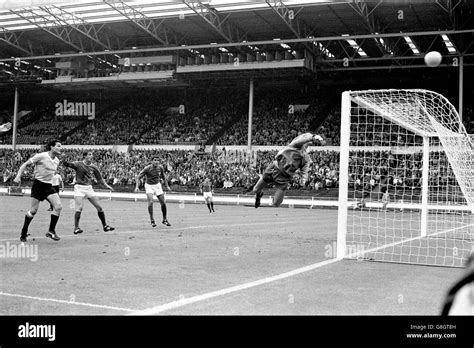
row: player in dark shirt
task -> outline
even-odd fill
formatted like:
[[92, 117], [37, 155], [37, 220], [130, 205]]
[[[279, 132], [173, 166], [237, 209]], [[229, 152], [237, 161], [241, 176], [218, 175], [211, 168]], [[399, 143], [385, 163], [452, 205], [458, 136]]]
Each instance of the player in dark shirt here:
[[215, 212], [214, 208], [213, 199], [213, 185], [209, 178], [205, 178], [205, 179], [202, 183], [200, 189], [210, 213]]
[[267, 185], [274, 184], [276, 189], [273, 200], [273, 206], [278, 207], [282, 202], [289, 183], [291, 179], [295, 174], [298, 169], [302, 175], [301, 181], [304, 185], [307, 179], [311, 160], [306, 151], [309, 144], [316, 141], [323, 143], [324, 141], [322, 137], [318, 135], [314, 135], [310, 133], [304, 133], [295, 138], [293, 141], [277, 153], [275, 159], [266, 169], [253, 189], [253, 191], [256, 195], [255, 208], [259, 208], [261, 198], [263, 195], [263, 190]]
[[66, 161], [63, 162], [64, 166], [74, 169], [76, 172], [74, 191], [74, 197], [76, 209], [74, 223], [75, 221], [74, 234], [82, 233], [84, 231], [78, 226], [83, 208], [83, 199], [87, 198], [96, 209], [101, 222], [102, 223], [104, 232], [113, 231], [115, 228], [107, 224], [104, 211], [100, 204], [92, 186], [95, 182], [100, 183], [111, 191], [114, 189], [105, 182], [96, 166], [91, 163], [93, 156], [92, 151], [87, 151], [83, 153], [83, 161], [68, 162]]
[[172, 226], [167, 219], [167, 208], [164, 194], [161, 183], [162, 181], [170, 192], [171, 190], [167, 182], [167, 178], [163, 167], [158, 161], [154, 161], [149, 165], [147, 166], [137, 175], [135, 192], [138, 192], [141, 180], [145, 177], [145, 190], [148, 202], [148, 209], [150, 220], [152, 227], [156, 227], [156, 225], [153, 214], [153, 196], [156, 195], [160, 203], [163, 218], [162, 223], [167, 226]]

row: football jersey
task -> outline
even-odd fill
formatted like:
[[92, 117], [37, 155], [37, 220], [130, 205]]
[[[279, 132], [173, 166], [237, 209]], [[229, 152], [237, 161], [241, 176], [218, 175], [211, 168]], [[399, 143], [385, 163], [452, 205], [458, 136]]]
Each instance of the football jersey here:
[[63, 162], [65, 166], [74, 169], [76, 172], [76, 176], [75, 183], [81, 185], [91, 185], [95, 183], [95, 181], [103, 183], [103, 179], [97, 167], [93, 164], [87, 165], [82, 161], [68, 162]]
[[61, 176], [58, 174], [54, 174], [56, 175], [53, 175], [52, 181], [52, 185], [55, 186], [59, 186], [60, 184]]
[[301, 148], [307, 143], [312, 142], [313, 135], [309, 133], [306, 133], [301, 135], [296, 138], [287, 146], [283, 149], [278, 152], [275, 158], [276, 164], [279, 170], [288, 176], [293, 177], [298, 169], [303, 170], [306, 175], [309, 168], [309, 164], [312, 162], [310, 158], [305, 149]]
[[204, 181], [202, 184], [202, 188], [203, 192], [211, 192], [212, 190], [212, 183], [209, 181]]
[[38, 180], [42, 182], [52, 184], [52, 180], [60, 161], [57, 157], [52, 159], [48, 152], [44, 152], [34, 155], [29, 161], [35, 165], [34, 174], [34, 179]]
[[162, 173], [164, 170], [162, 166], [160, 165], [156, 167], [152, 165], [148, 165], [139, 173], [138, 178], [142, 178], [144, 175], [146, 179], [146, 183], [150, 185], [154, 185], [160, 183], [161, 183]]

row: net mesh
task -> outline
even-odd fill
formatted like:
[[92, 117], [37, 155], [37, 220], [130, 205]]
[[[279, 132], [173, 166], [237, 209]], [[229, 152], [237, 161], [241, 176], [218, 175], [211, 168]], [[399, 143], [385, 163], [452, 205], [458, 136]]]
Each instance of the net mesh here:
[[[346, 239], [347, 249], [346, 257], [359, 257], [372, 260], [430, 265], [462, 267], [464, 261], [472, 251], [473, 223], [473, 187], [474, 175], [473, 146], [454, 107], [442, 96], [430, 91], [416, 90], [351, 91], [351, 115], [350, 119], [348, 211]], [[428, 165], [423, 166], [423, 160], [428, 160]], [[430, 145], [424, 147], [424, 138]], [[425, 187], [422, 181], [425, 174]], [[424, 157], [427, 148], [429, 153]], [[426, 193], [423, 200], [424, 188]]]

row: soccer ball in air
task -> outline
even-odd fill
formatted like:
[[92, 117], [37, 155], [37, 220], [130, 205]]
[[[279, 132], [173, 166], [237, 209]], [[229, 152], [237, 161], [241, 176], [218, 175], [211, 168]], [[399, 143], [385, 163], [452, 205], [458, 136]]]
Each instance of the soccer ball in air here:
[[440, 53], [436, 51], [432, 51], [428, 53], [424, 56], [424, 58], [425, 64], [430, 67], [434, 67], [438, 66], [441, 62], [442, 61], [442, 57]]

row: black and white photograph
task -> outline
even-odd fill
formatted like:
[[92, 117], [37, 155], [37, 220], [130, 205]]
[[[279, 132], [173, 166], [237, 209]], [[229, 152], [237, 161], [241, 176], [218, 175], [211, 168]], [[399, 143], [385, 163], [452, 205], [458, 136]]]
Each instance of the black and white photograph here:
[[473, 346], [474, 304], [474, 0], [0, 0], [0, 278], [0, 347], [120, 345], [274, 345], [361, 344]]

